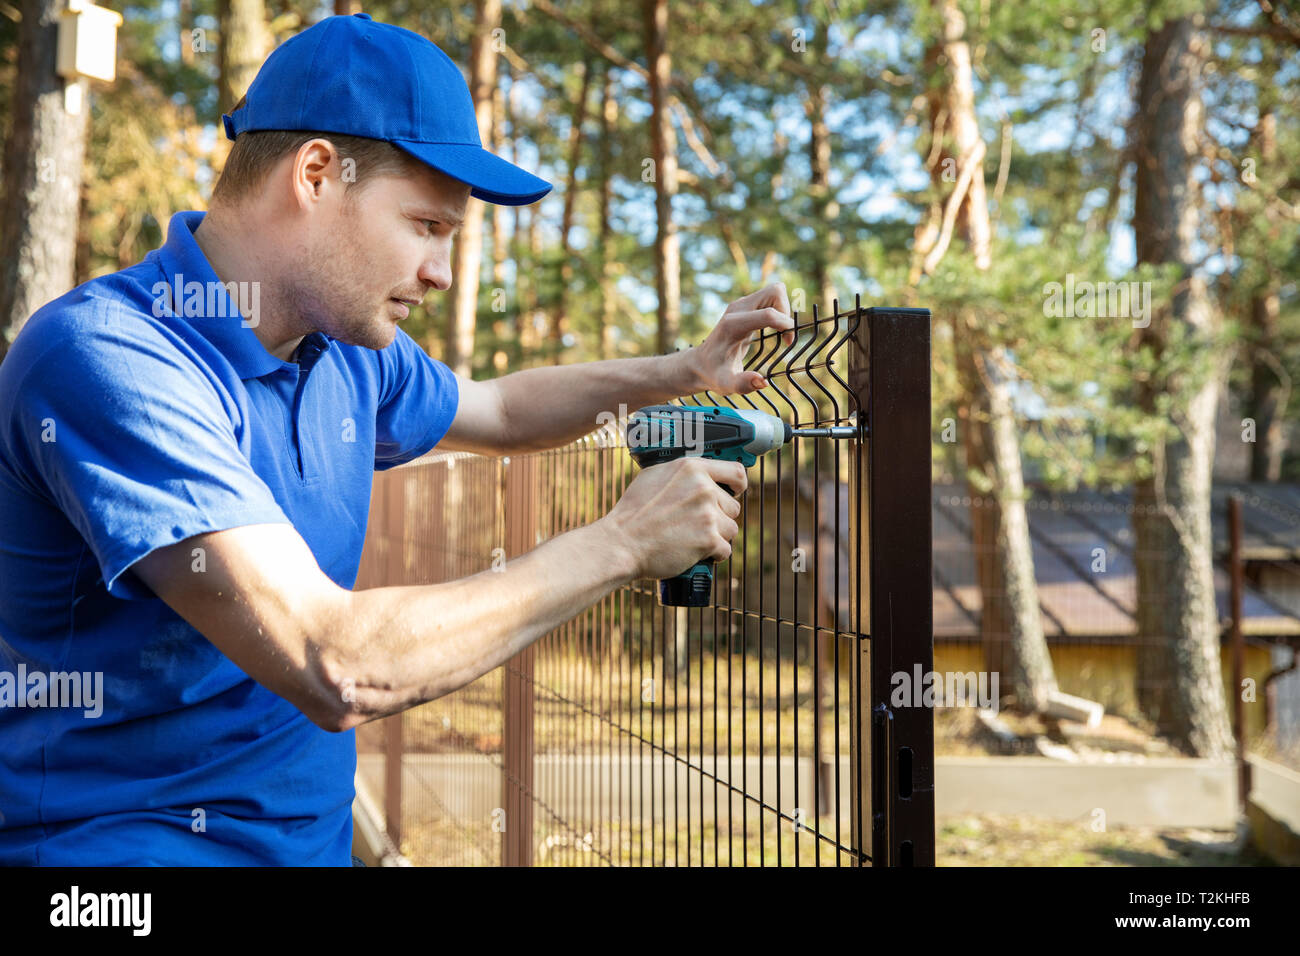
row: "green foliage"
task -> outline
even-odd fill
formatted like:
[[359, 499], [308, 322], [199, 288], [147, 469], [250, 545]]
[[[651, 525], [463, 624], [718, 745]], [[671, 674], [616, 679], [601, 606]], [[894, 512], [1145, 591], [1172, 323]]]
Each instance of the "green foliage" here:
[[[981, 342], [1005, 347], [1014, 365], [1024, 453], [1031, 473], [1054, 485], [1124, 483], [1150, 470], [1149, 450], [1174, 433], [1188, 395], [1214, 355], [1237, 355], [1228, 386], [1241, 397], [1249, 394], [1252, 357], [1265, 352], [1280, 380], [1300, 384], [1299, 132], [1295, 49], [1270, 34], [1254, 0], [1223, 0], [1205, 11], [1209, 59], [1205, 76], [1207, 179], [1199, 231], [1217, 314], [1212, 332], [1195, 340], [1163, 320], [1179, 275], [1131, 264], [1132, 156], [1126, 151], [1143, 41], [1162, 21], [1203, 9], [1195, 0], [964, 3], [995, 234], [991, 269], [979, 270], [956, 238], [936, 274], [908, 287], [914, 230], [936, 196], [927, 171], [926, 53], [939, 29], [933, 4], [733, 0], [670, 7], [671, 96], [681, 182], [672, 207], [681, 242], [682, 327], [678, 347], [701, 341], [729, 300], [779, 277], [812, 308], [822, 273], [845, 302], [924, 305], [934, 312], [934, 458], [940, 470], [960, 473], [960, 445], [940, 437], [962, 396], [953, 363], [951, 325], [957, 315], [974, 316]], [[503, 13], [499, 78], [516, 100], [501, 152], [555, 182], [555, 192], [532, 210], [507, 209], [501, 237], [487, 223], [474, 365], [479, 377], [542, 362], [590, 360], [600, 355], [602, 316], [612, 314], [615, 355], [649, 354], [655, 343], [654, 184], [643, 177], [651, 149], [645, 48], [641, 6], [605, 0], [559, 3], [560, 20], [534, 4], [508, 0]], [[210, 186], [218, 135], [215, 0], [193, 0], [189, 22], [179, 23], [177, 6], [148, 0], [122, 7], [118, 81], [95, 88], [81, 232], [83, 278], [128, 265], [159, 244], [172, 211], [202, 207]], [[1144, 335], [1127, 316], [1071, 316], [1048, 308], [1049, 287], [1072, 276], [1081, 283], [1149, 282], [1152, 327]], [[474, 4], [367, 3], [374, 17], [426, 34], [467, 67], [474, 27]], [[830, 186], [823, 195], [812, 187], [810, 109], [821, 92], [830, 134]], [[0, 16], [0, 127], [7, 129], [18, 33], [11, 17]], [[278, 41], [323, 14], [320, 5], [272, 0], [267, 9]], [[407, 328], [434, 348], [442, 339], [449, 299], [433, 295]], [[576, 168], [570, 171], [570, 136], [583, 68], [592, 73]], [[1267, 337], [1250, 321], [1252, 303], [1267, 293], [1279, 299], [1278, 325]], [[563, 297], [569, 335], [557, 351], [547, 339], [544, 325]], [[1276, 116], [1276, 144], [1267, 158], [1254, 131], [1263, 108]], [[606, 136], [600, 136], [601, 91], [608, 74], [618, 110]], [[558, 229], [571, 179], [574, 204], [567, 259]], [[207, 30], [208, 47], [180, 56], [193, 28]], [[600, 194], [610, 191], [608, 240], [601, 241]], [[1300, 387], [1288, 387], [1282, 416], [1294, 419]], [[505, 249], [504, 279], [494, 277], [492, 243]], [[1141, 390], [1150, 391], [1154, 410], [1142, 412]]]

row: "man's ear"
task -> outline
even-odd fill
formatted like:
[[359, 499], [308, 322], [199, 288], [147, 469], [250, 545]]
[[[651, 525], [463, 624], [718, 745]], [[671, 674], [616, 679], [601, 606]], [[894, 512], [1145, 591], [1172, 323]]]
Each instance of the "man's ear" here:
[[338, 154], [332, 143], [322, 137], [305, 142], [294, 156], [291, 168], [291, 176], [295, 194], [299, 196], [301, 201], [308, 198], [320, 198], [321, 186]]

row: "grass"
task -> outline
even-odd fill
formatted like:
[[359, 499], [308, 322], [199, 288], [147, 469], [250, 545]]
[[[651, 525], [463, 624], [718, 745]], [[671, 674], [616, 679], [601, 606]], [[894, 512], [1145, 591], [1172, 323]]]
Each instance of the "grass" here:
[[984, 814], [938, 819], [936, 839], [938, 866], [1054, 866], [1223, 867], [1271, 865], [1249, 847], [1236, 854], [1214, 849], [1232, 841], [1233, 833], [1149, 827], [1114, 827], [1102, 832], [1093, 831], [1090, 820], [1066, 822], [1019, 816]]
[[[941, 818], [937, 822], [936, 861], [939, 866], [1230, 867], [1272, 865], [1249, 847], [1237, 852], [1224, 852], [1232, 833], [1149, 827], [1115, 827], [1095, 833], [1088, 821], [1064, 822], [1030, 817], [986, 814]], [[744, 832], [737, 818], [735, 830], [705, 828], [621, 826], [613, 820], [598, 831], [575, 832], [547, 820], [539, 810], [534, 826], [535, 866], [669, 865], [714, 866], [716, 844], [717, 865], [778, 865], [777, 843], [781, 844], [780, 865], [795, 865], [794, 848], [798, 841], [800, 865], [814, 865], [814, 836], [806, 830], [796, 837], [788, 820], [776, 827], [769, 812], [761, 824], [753, 813]], [[403, 851], [418, 865], [498, 865], [502, 837], [487, 826], [469, 828], [445, 817], [413, 823], [403, 841]], [[822, 841], [821, 866], [835, 866], [834, 846]], [[850, 865], [849, 853], [840, 853], [841, 865]]]
[[[695, 824], [689, 831], [685, 825], [644, 824], [604, 820], [598, 828], [578, 832], [555, 821], [538, 808], [534, 821], [534, 866], [714, 866], [743, 865], [794, 865], [797, 844], [800, 865], [814, 865], [816, 842], [820, 842], [821, 866], [835, 866], [834, 822], [824, 821], [826, 839], [818, 841], [808, 828], [796, 833], [790, 820], [777, 821], [772, 813], [751, 812], [745, 827], [737, 814], [734, 829]], [[484, 825], [463, 825], [447, 816], [410, 823], [403, 837], [402, 852], [417, 865], [499, 866], [501, 834]], [[841, 850], [841, 865], [850, 865], [852, 855]], [[842, 845], [849, 842], [847, 827], [841, 833]]]

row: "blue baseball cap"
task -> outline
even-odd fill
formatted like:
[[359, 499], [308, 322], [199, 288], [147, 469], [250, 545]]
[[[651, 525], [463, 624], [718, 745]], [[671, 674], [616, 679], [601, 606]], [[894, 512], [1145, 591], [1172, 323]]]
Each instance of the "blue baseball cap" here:
[[227, 137], [232, 141], [242, 132], [261, 130], [307, 130], [356, 136], [389, 141], [428, 166], [471, 186], [471, 195], [489, 203], [521, 206], [541, 200], [553, 185], [482, 148], [471, 94], [460, 68], [431, 41], [402, 27], [376, 22], [365, 12], [347, 16], [330, 16], [283, 42], [266, 59], [248, 90], [243, 107], [222, 116]]

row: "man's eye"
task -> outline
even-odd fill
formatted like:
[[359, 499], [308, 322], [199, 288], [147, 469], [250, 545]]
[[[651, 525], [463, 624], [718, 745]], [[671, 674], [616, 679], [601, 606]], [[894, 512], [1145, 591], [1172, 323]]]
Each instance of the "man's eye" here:
[[437, 221], [427, 220], [422, 220], [426, 227], [426, 229], [429, 233], [433, 233], [433, 227], [439, 224]]

